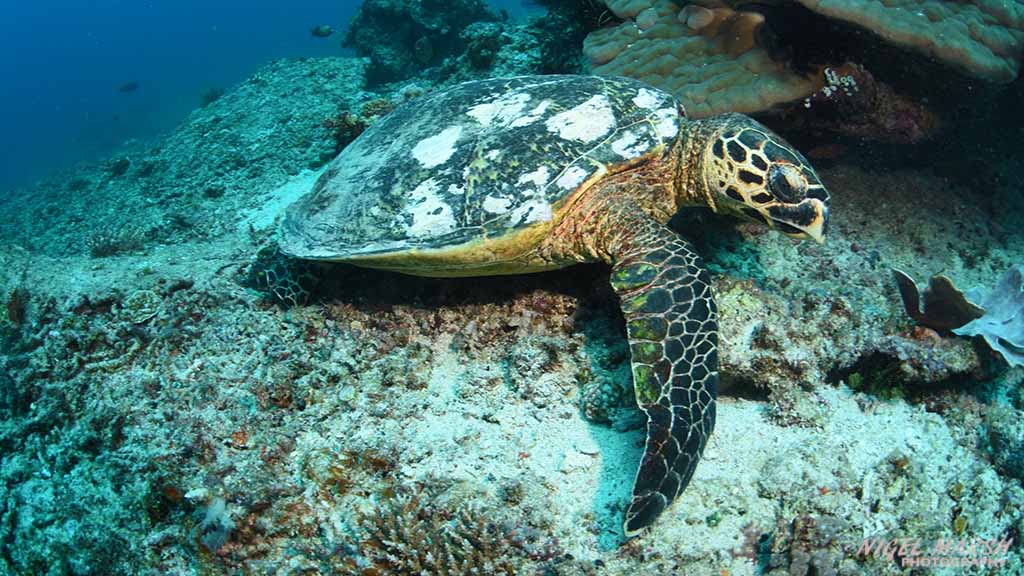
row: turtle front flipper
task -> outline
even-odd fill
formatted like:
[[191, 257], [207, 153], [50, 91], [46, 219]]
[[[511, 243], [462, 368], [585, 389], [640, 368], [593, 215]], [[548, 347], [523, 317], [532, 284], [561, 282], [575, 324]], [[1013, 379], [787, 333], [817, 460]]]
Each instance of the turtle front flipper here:
[[654, 220], [635, 219], [619, 230], [608, 251], [612, 263], [611, 282], [620, 299], [627, 326], [635, 393], [638, 405], [647, 415], [647, 434], [644, 455], [635, 480], [631, 501], [625, 517], [624, 533], [631, 537], [652, 523], [688, 484], [714, 425], [718, 369], [717, 346], [717, 314], [708, 275], [690, 244]]

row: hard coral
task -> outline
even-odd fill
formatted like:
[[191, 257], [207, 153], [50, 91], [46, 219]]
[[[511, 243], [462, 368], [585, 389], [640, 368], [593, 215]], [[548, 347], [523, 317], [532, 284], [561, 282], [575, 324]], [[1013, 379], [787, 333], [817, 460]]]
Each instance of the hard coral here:
[[685, 10], [669, 0], [626, 2], [608, 1], [609, 8], [625, 21], [615, 26], [594, 31], [584, 41], [584, 54], [589, 58], [593, 72], [604, 75], [624, 75], [643, 80], [672, 93], [681, 100], [689, 116], [702, 117], [727, 111], [756, 112], [805, 97], [819, 87], [814, 80], [787, 69], [784, 63], [774, 61], [768, 52], [756, 43], [756, 35], [764, 19], [757, 13], [721, 8], [709, 12], [706, 18]]
[[365, 534], [360, 546], [360, 553], [371, 567], [361, 572], [366, 575], [430, 574], [440, 576], [487, 575], [513, 575], [526, 572], [522, 567], [538, 560], [549, 560], [558, 555], [558, 546], [552, 542], [540, 542], [528, 531], [516, 530], [490, 519], [487, 514], [464, 507], [451, 510], [425, 502], [416, 494], [398, 494], [385, 499], [372, 514], [363, 519]]
[[344, 44], [354, 49], [358, 55], [370, 58], [368, 76], [371, 83], [386, 83], [410, 77], [425, 66], [436, 65], [448, 57], [459, 54], [465, 48], [459, 32], [474, 22], [497, 19], [482, 0], [461, 0], [442, 2], [435, 0], [366, 0], [351, 21]]
[[322, 127], [332, 131], [333, 139], [335, 143], [335, 153], [338, 153], [356, 138], [378, 118], [387, 114], [394, 108], [394, 104], [385, 98], [377, 98], [363, 104], [358, 114], [343, 110], [339, 115], [327, 119], [320, 123]]
[[547, 13], [531, 20], [529, 26], [540, 43], [542, 67], [541, 72], [547, 74], [581, 73], [583, 59], [582, 50], [583, 42], [588, 33], [619, 21], [614, 14], [599, 0], [539, 0], [539, 4], [547, 8]]
[[[939, 0], [911, 0], [909, 6], [880, 0], [833, 2], [780, 0], [758, 3], [723, 0], [674, 1], [670, 0], [605, 0], [620, 22], [591, 31], [583, 48], [596, 74], [632, 76], [675, 94], [693, 117], [701, 117], [729, 111], [752, 113], [772, 110], [829, 92], [824, 71], [856, 63], [856, 76], [861, 76], [870, 89], [853, 100], [868, 113], [849, 118], [851, 126], [838, 125], [854, 136], [900, 142], [915, 141], [927, 135], [937, 122], [920, 97], [905, 97], [896, 90], [919, 93], [938, 71], [967, 90], [963, 74], [997, 82], [1010, 82], [1017, 76], [1024, 45], [1024, 5], [986, 0], [965, 3]], [[943, 106], [957, 106], [969, 94], [951, 95]]]

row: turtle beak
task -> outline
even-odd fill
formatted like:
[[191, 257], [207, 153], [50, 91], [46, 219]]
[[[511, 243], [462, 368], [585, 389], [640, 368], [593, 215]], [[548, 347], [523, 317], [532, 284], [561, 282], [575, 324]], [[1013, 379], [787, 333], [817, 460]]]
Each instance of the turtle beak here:
[[812, 239], [819, 244], [823, 244], [827, 230], [829, 217], [829, 209], [826, 203], [816, 198], [809, 198], [797, 205], [785, 208], [769, 208], [773, 227], [780, 229], [785, 234], [796, 239]]
[[809, 225], [803, 228], [805, 233], [818, 244], [824, 244], [825, 239], [825, 235], [827, 231], [829, 216], [829, 207], [819, 200], [815, 199], [811, 199], [816, 215]]

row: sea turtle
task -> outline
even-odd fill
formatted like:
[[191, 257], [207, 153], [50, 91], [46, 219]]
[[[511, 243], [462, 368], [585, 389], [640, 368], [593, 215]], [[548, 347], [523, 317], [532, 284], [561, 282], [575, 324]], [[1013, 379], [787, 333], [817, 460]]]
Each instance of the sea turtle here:
[[336, 157], [310, 191], [287, 208], [278, 244], [284, 254], [302, 259], [344, 262], [420, 276], [460, 277], [533, 272], [601, 261], [611, 265], [610, 281], [626, 318], [636, 401], [647, 417], [646, 445], [624, 521], [624, 534], [632, 536], [651, 524], [687, 485], [714, 425], [717, 372], [717, 317], [709, 277], [692, 245], [665, 225], [680, 208], [697, 205], [759, 222], [795, 238], [823, 239], [829, 215], [829, 195], [807, 160], [774, 133], [746, 116], [731, 113], [703, 120], [686, 119], [681, 105], [669, 94], [634, 79], [572, 75], [512, 77], [469, 82], [407, 102], [366, 130]]

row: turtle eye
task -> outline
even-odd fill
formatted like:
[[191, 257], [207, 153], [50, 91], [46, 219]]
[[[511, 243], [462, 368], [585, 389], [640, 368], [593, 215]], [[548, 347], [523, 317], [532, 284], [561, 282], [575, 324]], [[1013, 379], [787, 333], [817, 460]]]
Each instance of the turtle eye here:
[[769, 189], [775, 197], [784, 202], [791, 203], [799, 201], [803, 198], [807, 185], [806, 181], [802, 178], [798, 169], [791, 165], [787, 164], [774, 164], [769, 168], [768, 179], [768, 185]]

